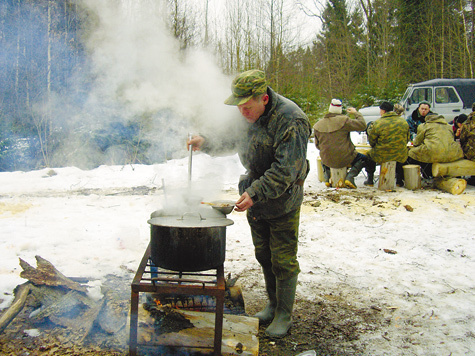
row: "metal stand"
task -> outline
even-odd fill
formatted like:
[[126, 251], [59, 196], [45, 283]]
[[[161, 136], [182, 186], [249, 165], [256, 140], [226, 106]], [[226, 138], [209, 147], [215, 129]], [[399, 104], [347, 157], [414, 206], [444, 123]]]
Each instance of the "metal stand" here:
[[[192, 273], [167, 271], [168, 272], [152, 271], [152, 264], [150, 259], [151, 253], [151, 247], [149, 244], [131, 285], [130, 335], [129, 338], [129, 356], [136, 356], [138, 343], [137, 339], [138, 335], [138, 314], [139, 296], [140, 292], [162, 294], [193, 295], [204, 295], [216, 297], [215, 327], [213, 355], [217, 356], [221, 355], [225, 287], [224, 270], [223, 264], [216, 268], [216, 273], [214, 274], [196, 272]], [[182, 347], [189, 348], [205, 348], [210, 349], [210, 347], [182, 345]], [[181, 278], [184, 276], [192, 276], [199, 279]], [[165, 278], [153, 276], [165, 275]], [[163, 346], [177, 346], [175, 345], [160, 345]]]

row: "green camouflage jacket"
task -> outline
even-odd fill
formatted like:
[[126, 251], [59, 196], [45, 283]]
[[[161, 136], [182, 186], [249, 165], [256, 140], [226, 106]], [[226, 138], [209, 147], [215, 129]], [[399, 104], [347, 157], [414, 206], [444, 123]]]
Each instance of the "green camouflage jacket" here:
[[417, 135], [414, 140], [414, 147], [410, 148], [409, 153], [409, 157], [421, 162], [430, 163], [443, 162], [452, 162], [457, 160], [463, 158], [463, 152], [458, 142], [454, 141], [454, 136], [452, 126], [448, 124], [442, 115], [432, 114], [428, 114], [424, 123], [418, 126], [417, 131]]
[[269, 99], [269, 109], [259, 118], [257, 122], [249, 126], [245, 140], [241, 141], [239, 153], [242, 164], [246, 168], [251, 179], [251, 184], [246, 190], [255, 204], [249, 211], [250, 216], [257, 218], [273, 218], [278, 217], [298, 208], [303, 200], [303, 181], [308, 174], [309, 164], [306, 158], [308, 140], [311, 134], [311, 127], [307, 117], [304, 113], [296, 104], [268, 88]]
[[[236, 137], [229, 136], [228, 139], [234, 141], [233, 145], [238, 152], [241, 162], [247, 171], [245, 176], [241, 176], [240, 184], [240, 195], [244, 190], [250, 195], [254, 204], [249, 210], [249, 215], [257, 219], [275, 218], [284, 215], [300, 206], [303, 200], [303, 182], [309, 172], [309, 164], [306, 158], [308, 140], [311, 134], [311, 126], [305, 113], [293, 102], [268, 88], [269, 100], [265, 113], [254, 124], [248, 124], [246, 132], [229, 130], [236, 133]], [[212, 144], [208, 143], [202, 147], [203, 151], [211, 153]]]
[[470, 160], [475, 161], [475, 117], [474, 113], [470, 113], [469, 118], [463, 123], [460, 138], [460, 142], [465, 158]]
[[407, 144], [410, 138], [409, 126], [406, 120], [391, 111], [384, 114], [378, 119], [373, 122], [367, 129], [368, 139], [372, 148], [367, 153], [370, 158], [377, 163], [382, 163], [390, 161], [395, 161], [403, 163], [407, 160], [408, 154]]

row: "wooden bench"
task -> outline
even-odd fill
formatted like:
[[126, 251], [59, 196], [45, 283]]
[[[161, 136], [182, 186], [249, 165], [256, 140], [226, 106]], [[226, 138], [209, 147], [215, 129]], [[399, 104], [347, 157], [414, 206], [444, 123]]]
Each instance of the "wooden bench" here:
[[460, 160], [448, 163], [436, 163], [432, 164], [432, 173], [433, 177], [452, 177], [471, 176], [475, 176], [475, 162], [470, 160], [464, 159], [460, 159]]

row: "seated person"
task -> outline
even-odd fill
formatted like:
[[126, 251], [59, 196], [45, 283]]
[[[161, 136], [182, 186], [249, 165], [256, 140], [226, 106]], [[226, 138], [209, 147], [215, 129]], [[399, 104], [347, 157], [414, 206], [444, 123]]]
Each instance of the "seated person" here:
[[453, 127], [452, 125], [455, 140], [460, 139], [461, 128], [463, 123], [467, 120], [467, 115], [463, 114], [459, 114], [461, 115], [456, 116], [452, 122]]
[[393, 110], [396, 114], [400, 116], [403, 115], [404, 111], [404, 107], [402, 105], [398, 104], [394, 104], [394, 108]]
[[393, 111], [394, 105], [389, 102], [383, 102], [380, 106], [380, 111], [381, 117], [368, 125], [367, 132], [370, 145], [372, 148], [368, 151], [367, 156], [371, 159], [367, 160], [365, 168], [367, 173], [367, 179], [363, 184], [373, 186], [374, 174], [377, 164], [392, 161], [397, 161], [396, 170], [396, 182], [399, 186], [403, 186], [403, 170], [402, 165], [407, 159], [407, 143], [409, 140], [409, 126], [405, 119], [398, 115]]
[[[470, 160], [475, 161], [475, 111], [472, 111], [469, 115], [467, 119], [462, 126], [460, 136], [460, 143], [465, 158]], [[472, 109], [475, 110], [475, 102]]]
[[441, 163], [452, 162], [463, 158], [463, 154], [462, 149], [459, 144], [455, 141], [452, 128], [446, 121], [444, 117], [435, 113], [427, 115], [425, 123], [421, 124], [418, 128], [417, 134], [413, 142], [414, 147], [410, 148], [407, 163], [420, 165], [422, 174], [424, 178], [428, 178], [432, 177], [432, 163]]
[[341, 168], [351, 166], [345, 180], [346, 187], [355, 189], [356, 185], [354, 179], [359, 173], [363, 167], [366, 156], [355, 151], [355, 147], [350, 138], [350, 132], [355, 131], [365, 131], [366, 125], [363, 116], [356, 109], [351, 107], [347, 109], [348, 113], [354, 115], [355, 119], [342, 114], [342, 102], [337, 99], [332, 99], [328, 113], [314, 125], [315, 144], [320, 153], [325, 179], [325, 184], [330, 187], [330, 168]]
[[412, 134], [417, 134], [417, 127], [421, 124], [425, 122], [425, 119], [427, 115], [431, 113], [430, 109], [430, 105], [431, 104], [426, 101], [422, 101], [421, 103], [420, 101], [418, 108], [412, 112], [411, 116], [407, 118], [407, 122], [412, 136]]

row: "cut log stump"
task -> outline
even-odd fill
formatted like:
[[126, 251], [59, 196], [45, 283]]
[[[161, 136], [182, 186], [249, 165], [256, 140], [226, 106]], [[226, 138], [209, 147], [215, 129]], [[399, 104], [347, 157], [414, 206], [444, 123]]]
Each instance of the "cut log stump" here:
[[467, 185], [467, 184], [466, 180], [457, 178], [445, 178], [439, 177], [434, 179], [434, 184], [437, 188], [449, 193], [456, 195], [458, 195], [462, 193], [465, 189]]
[[341, 168], [330, 168], [331, 172], [331, 177], [332, 187], [339, 188], [345, 187], [345, 180], [347, 173], [347, 169], [348, 168], [345, 167]]
[[386, 191], [395, 189], [396, 181], [396, 161], [391, 161], [387, 162], [381, 163], [378, 187], [379, 190], [384, 190]]
[[421, 189], [421, 167], [418, 165], [405, 165], [403, 167], [405, 184], [405, 188], [411, 190]]
[[452, 177], [471, 176], [475, 176], [475, 162], [470, 160], [462, 159], [457, 161], [446, 163], [432, 163], [432, 173], [433, 177], [437, 177], [448, 176]]

